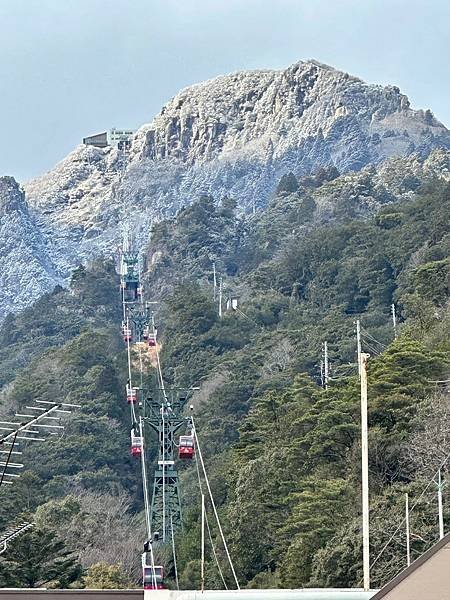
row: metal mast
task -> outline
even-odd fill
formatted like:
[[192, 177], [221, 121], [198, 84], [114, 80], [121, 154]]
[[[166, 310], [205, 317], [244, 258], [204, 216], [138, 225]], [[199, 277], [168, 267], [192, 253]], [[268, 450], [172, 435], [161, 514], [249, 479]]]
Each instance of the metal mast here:
[[[185, 395], [176, 394], [175, 391], [166, 391], [163, 380], [156, 337], [157, 333], [152, 313], [149, 307], [152, 303], [144, 302], [138, 266], [138, 253], [134, 247], [131, 236], [127, 235], [124, 240], [121, 256], [121, 286], [125, 326], [130, 328], [130, 338], [139, 343], [146, 339], [151, 340], [155, 354], [159, 386], [155, 394], [149, 394], [142, 387], [142, 360], [140, 356], [141, 374], [140, 402], [135, 405], [131, 403], [131, 414], [132, 426], [141, 438], [143, 488], [148, 533], [158, 532], [162, 541], [170, 539], [171, 531], [181, 527], [182, 521], [178, 474], [174, 466], [175, 434], [182, 426], [186, 426], [186, 419], [181, 414], [187, 399]], [[153, 488], [151, 504], [148, 497], [149, 493], [147, 484], [148, 444], [144, 441], [148, 426], [158, 437], [158, 460], [153, 479]], [[129, 339], [128, 343], [129, 388], [132, 389], [132, 357]]]
[[160, 389], [156, 399], [148, 398], [145, 402], [145, 415], [144, 420], [158, 436], [158, 465], [154, 472], [151, 508], [151, 523], [153, 531], [159, 531], [163, 541], [169, 538], [172, 525], [175, 530], [182, 527], [182, 516], [178, 474], [175, 467], [174, 454], [176, 432], [186, 424], [186, 418], [181, 414], [187, 400], [186, 395], [180, 396], [175, 390], [169, 391], [170, 399], [165, 391]]

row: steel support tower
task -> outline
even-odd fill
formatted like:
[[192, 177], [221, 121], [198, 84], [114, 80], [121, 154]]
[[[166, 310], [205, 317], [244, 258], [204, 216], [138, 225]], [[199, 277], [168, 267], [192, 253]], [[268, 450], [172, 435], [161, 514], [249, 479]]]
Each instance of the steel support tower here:
[[[141, 389], [141, 401], [138, 406], [144, 427], [144, 433], [149, 428], [156, 434], [158, 441], [158, 459], [153, 478], [153, 488], [150, 512], [151, 531], [159, 532], [162, 541], [170, 539], [172, 529], [177, 532], [182, 526], [182, 516], [178, 474], [174, 461], [176, 433], [184, 426], [189, 426], [189, 418], [183, 417], [182, 412], [187, 400], [187, 395], [175, 390], [166, 390], [162, 381], [162, 375], [160, 372], [160, 387], [152, 397], [147, 397], [147, 390]], [[138, 264], [138, 254], [134, 249], [131, 237], [127, 237], [123, 246], [121, 261], [121, 285], [123, 293], [124, 317], [133, 331], [133, 337], [138, 342], [142, 342], [144, 328], [150, 328], [156, 337], [152, 313], [149, 306], [153, 303], [143, 302]], [[125, 294], [129, 288], [141, 290], [140, 296], [129, 300]], [[143, 451], [148, 455], [148, 445], [144, 440]], [[144, 464], [148, 464], [147, 459]]]
[[144, 422], [157, 434], [158, 442], [158, 465], [154, 472], [153, 483], [153, 490], [151, 506], [151, 522], [153, 531], [159, 531], [163, 540], [170, 539], [171, 527], [175, 531], [182, 528], [182, 515], [178, 473], [175, 467], [174, 460], [175, 443], [176, 433], [190, 421], [181, 415], [187, 400], [186, 394], [180, 394], [175, 390], [165, 391], [159, 390], [157, 399], [148, 398], [145, 403], [145, 411]]

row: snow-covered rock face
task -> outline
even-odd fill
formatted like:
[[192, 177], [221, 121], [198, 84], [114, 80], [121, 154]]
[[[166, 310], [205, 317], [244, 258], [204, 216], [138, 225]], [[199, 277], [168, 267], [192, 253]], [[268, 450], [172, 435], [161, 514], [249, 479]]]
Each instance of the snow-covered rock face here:
[[317, 164], [335, 164], [339, 171], [358, 170], [369, 162], [377, 162], [394, 154], [404, 154], [424, 145], [424, 130], [438, 137], [447, 131], [428, 113], [410, 110], [408, 98], [401, 94], [398, 88], [368, 85], [358, 79], [315, 62], [301, 62], [284, 71], [269, 71], [247, 72], [221, 77], [184, 90], [169, 102], [151, 125], [143, 127], [137, 135], [141, 154], [152, 159], [177, 158], [192, 165], [206, 163], [216, 159], [234, 161], [239, 157], [265, 162], [270, 158], [302, 172], [317, 168]]
[[369, 164], [376, 164], [390, 157], [417, 154], [425, 158], [435, 147], [450, 148], [450, 132], [427, 111], [413, 111], [408, 100], [396, 87], [369, 85], [354, 77], [313, 61], [298, 63], [283, 71], [264, 71], [244, 72], [220, 77], [185, 89], [169, 102], [151, 124], [143, 126], [136, 134], [128, 158], [113, 148], [102, 149], [80, 146], [50, 172], [26, 185], [30, 222], [44, 244], [47, 259], [57, 275], [54, 281], [66, 276], [82, 260], [100, 254], [110, 255], [115, 252], [125, 223], [132, 226], [141, 242], [147, 241], [152, 220], [171, 215], [204, 192], [220, 198], [226, 195], [234, 197], [242, 210], [249, 211], [266, 203], [283, 174], [292, 170], [297, 176], [313, 172], [321, 166], [335, 165], [340, 172], [357, 171]]
[[9, 311], [16, 312], [25, 307], [38, 297], [49, 290], [57, 283], [63, 282], [63, 278], [59, 272], [57, 267], [50, 259], [45, 239], [30, 213], [25, 199], [25, 195], [15, 180], [10, 177], [0, 177], [0, 318], [4, 317]]

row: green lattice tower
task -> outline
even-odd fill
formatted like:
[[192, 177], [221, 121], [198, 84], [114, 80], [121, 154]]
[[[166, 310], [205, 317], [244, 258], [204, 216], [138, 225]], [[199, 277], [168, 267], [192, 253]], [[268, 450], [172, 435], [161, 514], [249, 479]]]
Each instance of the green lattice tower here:
[[175, 437], [179, 429], [186, 425], [188, 419], [180, 415], [187, 399], [185, 395], [181, 395], [172, 390], [165, 395], [160, 391], [157, 399], [149, 398], [145, 403], [145, 413], [144, 420], [157, 434], [159, 443], [158, 454], [158, 465], [155, 471], [153, 481], [153, 489], [151, 507], [151, 523], [152, 531], [159, 531], [163, 540], [170, 539], [172, 526], [175, 531], [182, 528], [182, 516], [178, 474], [174, 462]]
[[127, 303], [126, 312], [128, 318], [131, 326], [133, 327], [134, 337], [139, 342], [143, 341], [143, 333], [145, 328], [151, 326], [152, 319], [151, 312], [147, 306], [141, 302], [137, 301], [133, 303]]

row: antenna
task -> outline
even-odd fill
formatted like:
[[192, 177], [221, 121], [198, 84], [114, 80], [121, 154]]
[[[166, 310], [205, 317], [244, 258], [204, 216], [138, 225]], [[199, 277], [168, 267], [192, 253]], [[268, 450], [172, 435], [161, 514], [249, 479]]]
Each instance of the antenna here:
[[13, 528], [8, 529], [4, 534], [0, 535], [0, 555], [7, 550], [7, 544], [20, 535], [29, 529], [34, 526], [35, 522], [24, 522]]
[[[20, 470], [24, 465], [18, 462], [12, 462], [13, 456], [23, 455], [18, 449], [18, 440], [35, 441], [45, 441], [49, 438], [43, 436], [57, 435], [58, 431], [65, 428], [59, 422], [62, 414], [70, 414], [73, 408], [80, 408], [80, 405], [64, 403], [57, 403], [49, 401], [37, 400], [35, 404], [43, 404], [44, 406], [29, 405], [24, 407], [27, 411], [26, 413], [17, 412], [14, 417], [26, 421], [0, 421], [0, 431], [7, 432], [0, 439], [0, 455], [6, 455], [0, 462], [0, 484], [11, 485], [16, 478], [20, 477]], [[59, 424], [54, 424], [55, 419]]]

